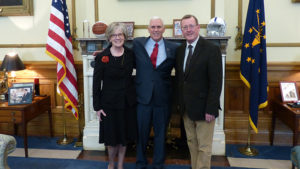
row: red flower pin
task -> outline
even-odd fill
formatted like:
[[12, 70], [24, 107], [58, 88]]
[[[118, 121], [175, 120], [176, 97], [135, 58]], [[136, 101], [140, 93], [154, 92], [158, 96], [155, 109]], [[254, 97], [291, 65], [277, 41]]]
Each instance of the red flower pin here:
[[103, 56], [101, 60], [103, 63], [108, 63], [109, 61], [109, 57], [107, 56]]

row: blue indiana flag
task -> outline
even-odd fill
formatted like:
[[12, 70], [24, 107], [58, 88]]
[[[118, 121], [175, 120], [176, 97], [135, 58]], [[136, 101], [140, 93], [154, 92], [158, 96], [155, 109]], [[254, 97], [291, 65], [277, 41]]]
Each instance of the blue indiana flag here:
[[241, 59], [240, 68], [240, 77], [242, 80], [250, 90], [249, 120], [252, 128], [257, 134], [258, 130], [257, 127], [258, 119], [258, 109], [266, 107], [268, 105], [267, 96], [268, 87], [267, 76], [267, 69], [266, 46], [265, 24], [264, 5], [264, 0], [250, 0], [249, 3], [244, 33]]

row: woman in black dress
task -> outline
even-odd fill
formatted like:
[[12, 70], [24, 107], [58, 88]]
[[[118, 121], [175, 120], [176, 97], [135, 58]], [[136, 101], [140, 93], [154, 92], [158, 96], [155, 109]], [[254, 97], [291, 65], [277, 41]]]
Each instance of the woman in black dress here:
[[135, 87], [132, 75], [135, 59], [134, 54], [131, 50], [124, 46], [124, 43], [127, 38], [127, 31], [125, 25], [121, 23], [114, 22], [107, 27], [105, 35], [111, 44], [102, 52], [98, 54], [95, 59], [95, 64], [93, 80], [93, 105], [100, 121], [100, 134], [99, 142], [104, 143], [108, 150], [109, 160], [108, 169], [114, 169], [114, 159], [118, 153], [118, 169], [123, 169], [123, 163], [126, 150], [126, 145], [128, 142], [135, 141], [136, 139], [136, 101]]

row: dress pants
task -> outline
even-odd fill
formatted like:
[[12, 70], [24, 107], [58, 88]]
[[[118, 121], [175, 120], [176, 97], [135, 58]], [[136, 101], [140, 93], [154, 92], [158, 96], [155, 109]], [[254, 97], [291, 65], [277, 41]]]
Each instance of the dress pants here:
[[185, 129], [187, 138], [187, 143], [189, 148], [191, 159], [191, 163], [192, 169], [210, 169], [211, 167], [212, 144], [213, 138], [214, 128], [215, 124], [215, 120], [209, 123], [203, 120], [199, 121], [193, 121], [187, 116], [186, 112], [183, 116], [184, 124]]
[[140, 104], [137, 105], [137, 115], [138, 131], [138, 135], [136, 165], [136, 169], [146, 169], [148, 164], [146, 154], [146, 150], [150, 132], [153, 125], [154, 133], [154, 142], [153, 161], [152, 166], [153, 164], [153, 169], [164, 169], [165, 153], [165, 140], [166, 130], [168, 125], [170, 114], [168, 105], [164, 106], [156, 106], [152, 103], [148, 105]]

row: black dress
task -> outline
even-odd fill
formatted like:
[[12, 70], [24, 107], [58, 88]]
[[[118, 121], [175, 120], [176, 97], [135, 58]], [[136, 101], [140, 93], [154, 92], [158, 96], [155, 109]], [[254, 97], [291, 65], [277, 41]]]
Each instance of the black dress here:
[[93, 80], [93, 102], [94, 110], [97, 111], [101, 109], [106, 113], [106, 117], [101, 116], [99, 139], [99, 143], [103, 143], [107, 146], [115, 146], [120, 144], [125, 146], [128, 143], [136, 140], [137, 130], [136, 123], [136, 101], [135, 86], [132, 74], [135, 60], [133, 51], [125, 47], [124, 54], [119, 57], [113, 57], [110, 51], [110, 46], [101, 53], [96, 56]]

